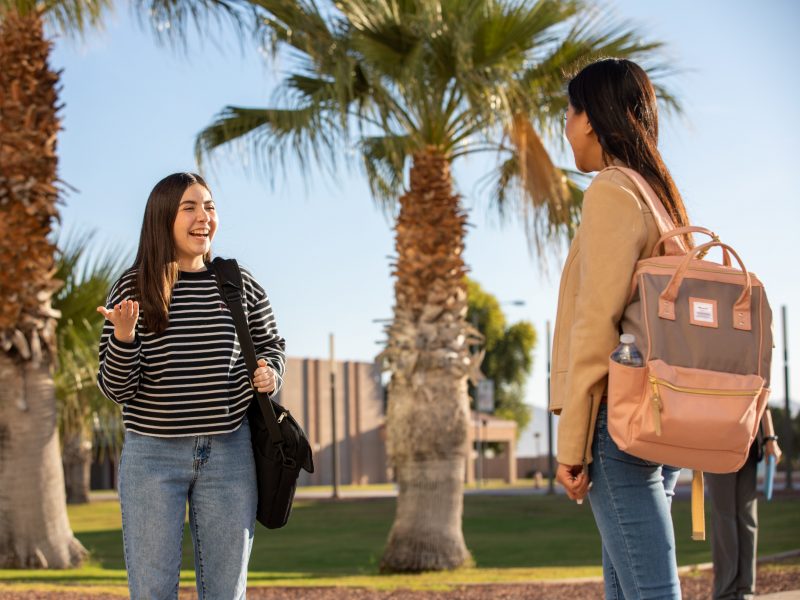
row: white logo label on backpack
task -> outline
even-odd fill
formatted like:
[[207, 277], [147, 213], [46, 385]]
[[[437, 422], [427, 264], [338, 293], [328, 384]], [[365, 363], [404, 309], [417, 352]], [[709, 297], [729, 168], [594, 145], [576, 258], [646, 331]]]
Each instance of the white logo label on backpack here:
[[695, 325], [710, 327], [718, 327], [717, 310], [717, 300], [694, 298], [689, 298], [690, 308], [690, 322]]

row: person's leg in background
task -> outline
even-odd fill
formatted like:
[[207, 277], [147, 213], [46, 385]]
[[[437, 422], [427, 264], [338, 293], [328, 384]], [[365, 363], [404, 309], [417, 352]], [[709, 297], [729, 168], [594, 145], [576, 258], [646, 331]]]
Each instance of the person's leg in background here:
[[737, 525], [739, 548], [739, 557], [738, 576], [736, 590], [738, 600], [751, 600], [755, 597], [758, 519], [757, 510], [757, 452], [754, 444], [747, 461], [738, 474], [736, 491], [737, 503]]

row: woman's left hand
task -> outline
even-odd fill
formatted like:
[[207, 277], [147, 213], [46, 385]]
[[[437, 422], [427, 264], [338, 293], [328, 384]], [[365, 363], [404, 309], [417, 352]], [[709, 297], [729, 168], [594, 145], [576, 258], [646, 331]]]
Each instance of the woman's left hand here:
[[765, 445], [764, 452], [766, 456], [774, 455], [776, 464], [780, 462], [782, 454], [782, 452], [776, 440], [768, 440]]
[[275, 375], [272, 369], [264, 359], [259, 359], [257, 363], [258, 367], [254, 373], [253, 383], [259, 393], [271, 394], [275, 391], [276, 385]]

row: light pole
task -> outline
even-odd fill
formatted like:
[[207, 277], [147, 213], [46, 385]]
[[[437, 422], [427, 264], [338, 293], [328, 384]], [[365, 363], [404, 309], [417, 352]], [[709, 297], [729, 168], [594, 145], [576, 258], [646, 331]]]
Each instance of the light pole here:
[[332, 496], [335, 500], [339, 498], [339, 460], [338, 455], [337, 432], [336, 404], [335, 395], [335, 371], [336, 367], [334, 355], [334, 336], [332, 332], [329, 336], [330, 350], [330, 383], [331, 405], [332, 431], [332, 461], [333, 491]]
[[550, 399], [551, 359], [551, 325], [549, 319], [546, 323], [546, 336], [547, 392], [547, 409], [548, 431], [548, 494], [555, 494], [554, 483], [555, 476], [553, 450], [553, 417], [550, 411]]
[[782, 317], [784, 378], [786, 421], [785, 432], [786, 441], [783, 444], [787, 459], [786, 462], [786, 472], [785, 487], [788, 491], [792, 489], [792, 460], [793, 446], [795, 442], [793, 439], [793, 431], [789, 387], [788, 337], [787, 334], [787, 308], [785, 304], [781, 307]]

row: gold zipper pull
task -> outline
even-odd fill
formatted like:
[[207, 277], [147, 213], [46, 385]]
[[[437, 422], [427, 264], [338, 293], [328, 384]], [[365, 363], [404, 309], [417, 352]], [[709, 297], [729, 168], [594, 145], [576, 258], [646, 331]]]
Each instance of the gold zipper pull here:
[[652, 388], [651, 402], [653, 419], [653, 425], [657, 436], [661, 436], [661, 424], [660, 413], [663, 408], [663, 405], [659, 394], [657, 382], [652, 376], [650, 380]]

